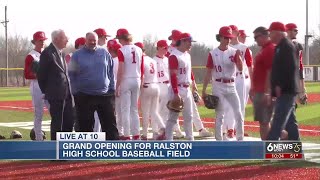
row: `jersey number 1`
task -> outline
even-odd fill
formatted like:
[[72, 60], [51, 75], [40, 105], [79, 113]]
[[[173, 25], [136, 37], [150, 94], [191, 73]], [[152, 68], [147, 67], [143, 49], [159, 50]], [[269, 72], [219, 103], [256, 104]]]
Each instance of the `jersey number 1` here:
[[132, 63], [136, 63], [135, 56], [135, 52], [134, 51], [130, 52], [132, 53], [132, 57], [133, 59]]

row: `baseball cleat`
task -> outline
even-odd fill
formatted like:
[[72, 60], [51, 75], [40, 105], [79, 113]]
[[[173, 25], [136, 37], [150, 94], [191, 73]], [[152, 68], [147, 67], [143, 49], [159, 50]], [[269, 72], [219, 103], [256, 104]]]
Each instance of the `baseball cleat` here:
[[234, 130], [233, 129], [229, 129], [227, 132], [227, 137], [231, 139], [234, 137]]
[[143, 135], [141, 135], [140, 139], [143, 140], [148, 140], [147, 136]]
[[176, 136], [175, 134], [174, 139], [180, 139], [184, 138], [184, 136], [182, 132], [180, 131], [176, 131]]
[[140, 135], [134, 135], [136, 136], [132, 136], [132, 140], [140, 140]]
[[199, 136], [202, 137], [210, 137], [214, 135], [205, 128], [201, 129], [199, 132]]

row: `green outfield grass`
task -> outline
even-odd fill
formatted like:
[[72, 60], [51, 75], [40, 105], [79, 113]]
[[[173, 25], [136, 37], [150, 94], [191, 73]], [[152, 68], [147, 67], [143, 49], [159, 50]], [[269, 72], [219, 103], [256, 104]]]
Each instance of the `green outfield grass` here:
[[[320, 82], [306, 82], [306, 85], [305, 83], [307, 93], [320, 93]], [[198, 89], [198, 93], [199, 91], [201, 94], [203, 86], [203, 84], [202, 83], [198, 83], [197, 85]], [[209, 84], [207, 88], [207, 91], [205, 92], [211, 93], [211, 84]]]
[[[319, 112], [320, 106], [320, 102], [316, 103], [309, 104], [305, 106], [299, 106], [296, 113], [299, 124], [303, 125], [307, 125], [320, 126], [320, 110]], [[31, 100], [30, 92], [29, 91], [29, 87], [22, 87], [20, 88], [0, 88], [0, 101], [8, 101], [27, 100]], [[29, 122], [33, 121], [33, 112], [27, 112], [7, 110], [0, 110], [0, 122]], [[1, 127], [0, 125], [0, 134], [5, 134], [8, 138], [8, 134], [13, 130], [18, 130], [25, 135], [23, 139], [28, 140], [30, 136], [28, 135], [30, 130], [26, 130], [19, 128], [15, 128]], [[201, 117], [206, 118], [215, 118], [215, 111], [206, 109], [204, 106], [199, 106], [198, 109]], [[306, 83], [307, 91], [310, 93], [320, 93], [320, 83]], [[246, 108], [246, 116], [245, 121], [253, 121], [253, 108], [251, 104], [248, 104]], [[303, 140], [314, 142], [318, 139], [317, 138], [311, 137], [303, 137]], [[44, 116], [44, 120], [48, 120], [51, 118], [47, 112]], [[253, 136], [259, 137], [259, 134], [256, 132], [254, 132], [249, 134]], [[197, 86], [199, 87], [199, 92], [201, 92], [202, 85], [201, 84]], [[208, 88], [209, 93], [211, 88]], [[213, 131], [213, 129], [210, 130]]]

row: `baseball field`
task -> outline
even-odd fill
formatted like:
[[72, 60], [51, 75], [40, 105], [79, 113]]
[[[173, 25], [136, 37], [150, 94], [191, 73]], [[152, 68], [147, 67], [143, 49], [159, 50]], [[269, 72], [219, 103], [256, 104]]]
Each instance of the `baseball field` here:
[[[308, 101], [308, 105], [299, 105], [296, 113], [304, 148], [306, 161], [210, 161], [62, 161], [0, 161], [0, 179], [139, 179], [227, 179], [320, 179], [320, 82], [316, 83], [307, 83]], [[11, 131], [16, 130], [22, 132], [23, 138], [18, 140], [30, 140], [29, 135], [30, 130], [33, 126], [33, 111], [29, 89], [28, 87], [12, 88], [0, 88], [0, 134], [7, 138], [1, 141], [9, 140]], [[245, 127], [245, 132], [250, 135], [246, 138], [256, 140], [259, 136], [259, 124], [253, 121], [253, 109], [250, 102], [246, 108]], [[205, 126], [212, 132], [214, 131], [214, 111], [208, 110], [201, 103], [198, 108]], [[43, 124], [43, 130], [47, 132], [47, 139], [50, 139], [49, 131], [50, 127], [50, 117], [46, 109]], [[196, 139], [201, 140], [213, 140], [213, 137], [204, 139], [199, 137], [197, 132], [195, 132]], [[198, 86], [200, 93], [202, 87]]]

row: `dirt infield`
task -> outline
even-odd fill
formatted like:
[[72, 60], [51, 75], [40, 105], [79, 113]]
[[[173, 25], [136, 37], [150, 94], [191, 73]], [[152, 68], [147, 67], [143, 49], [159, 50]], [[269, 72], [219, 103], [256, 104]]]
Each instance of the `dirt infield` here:
[[134, 163], [130, 162], [118, 163], [92, 162], [78, 161], [56, 162], [10, 162], [0, 163], [0, 177], [4, 177], [7, 179], [85, 179], [167, 179], [199, 179], [203, 180], [210, 179], [282, 179], [302, 179], [306, 180], [311, 179], [319, 179], [320, 168], [309, 168], [277, 167], [269, 165], [264, 166], [254, 165], [254, 162], [246, 164], [236, 165], [218, 165], [206, 164], [206, 162], [182, 163], [171, 164], [163, 163]]

